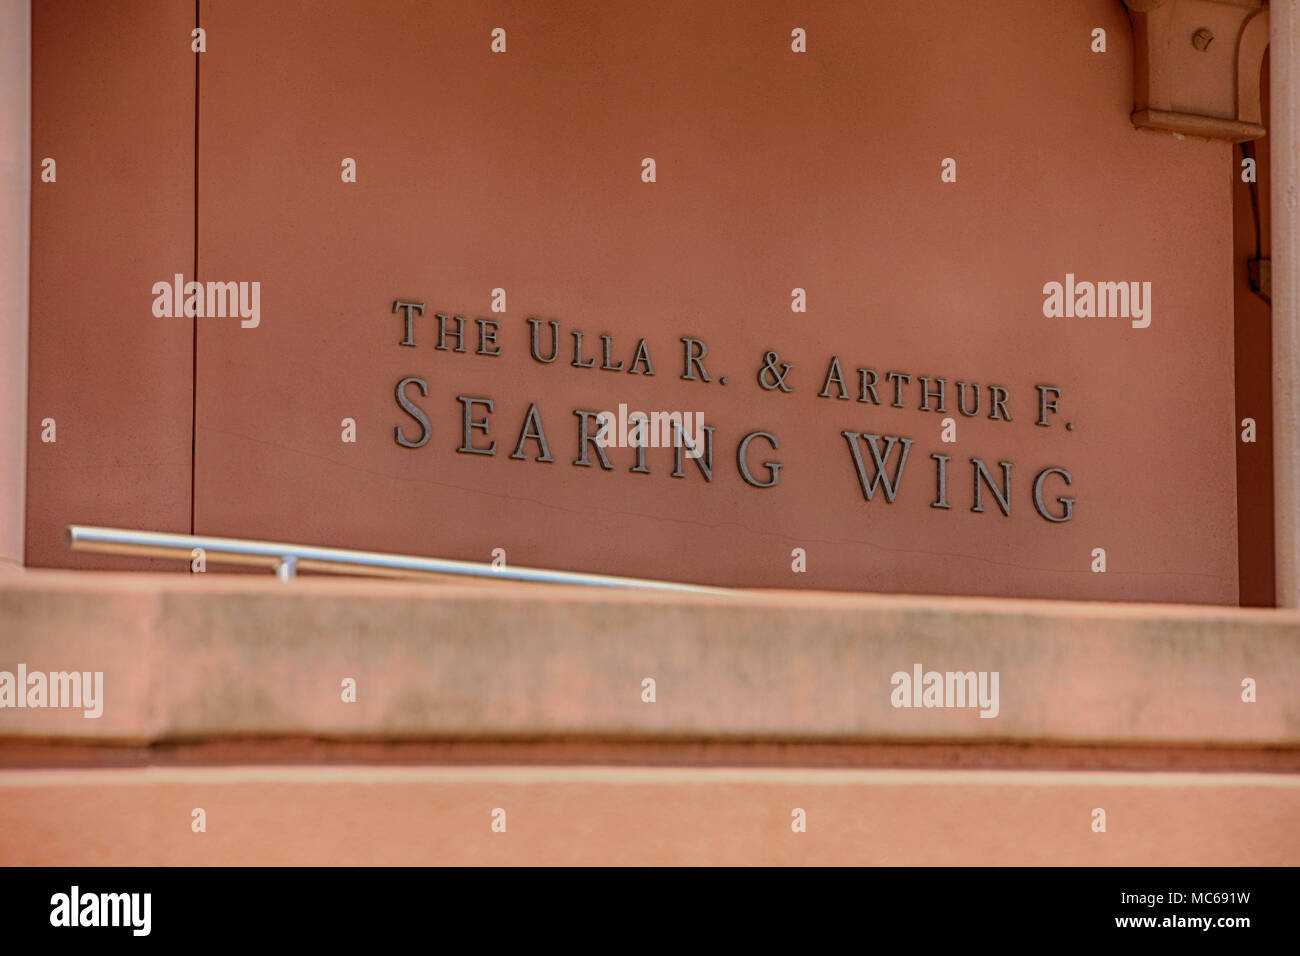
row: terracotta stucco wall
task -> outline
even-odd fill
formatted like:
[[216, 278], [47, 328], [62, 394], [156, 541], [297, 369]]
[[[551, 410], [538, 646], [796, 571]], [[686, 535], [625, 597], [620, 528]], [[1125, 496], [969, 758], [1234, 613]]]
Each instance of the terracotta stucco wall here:
[[[194, 270], [194, 59], [188, 40], [194, 17], [193, 4], [172, 0], [103, 4], [80, 0], [35, 0], [32, 6], [32, 210], [26, 563], [37, 566], [90, 567], [165, 567], [167, 563], [68, 553], [61, 542], [64, 525], [78, 523], [188, 531], [190, 527], [193, 330], [189, 322], [154, 319], [148, 292], [154, 282]], [[46, 157], [54, 160], [52, 183], [40, 179]], [[54, 419], [54, 442], [43, 441], [45, 419]]]
[[[615, 9], [601, 4], [269, 4], [200, 2], [208, 50], [199, 56], [198, 279], [262, 283], [259, 327], [228, 319], [153, 319], [145, 279], [128, 284], [139, 333], [182, 336], [197, 322], [194, 530], [484, 560], [503, 547], [512, 563], [760, 586], [1231, 603], [1238, 598], [1234, 442], [1230, 146], [1133, 130], [1130, 24], [1119, 2], [888, 5], [668, 4]], [[651, 448], [642, 474], [630, 449], [609, 449], [614, 470], [578, 467], [577, 410], [618, 409], [700, 411], [716, 431], [711, 484], [689, 462], [675, 479], [671, 451]], [[1069, 274], [1088, 281], [1151, 281], [1152, 326], [1134, 330], [1125, 319], [1045, 319], [1042, 286]], [[843, 430], [914, 439], [898, 501], [863, 499]], [[584, 332], [587, 357], [611, 334], [614, 361], [630, 365], [638, 338], [647, 340], [655, 376], [572, 368], [572, 331]], [[1079, 498], [1073, 520], [1054, 525], [1034, 512], [1031, 482], [1047, 466], [1068, 468], [1074, 485], [1048, 491]], [[457, 453], [462, 431], [460, 396], [492, 398], [493, 457]], [[423, 378], [432, 437], [421, 449], [397, 446], [393, 428], [420, 433], [393, 397], [403, 377]], [[972, 458], [1013, 462], [1009, 518], [984, 489], [984, 513], [972, 513]], [[738, 440], [757, 429], [779, 436], [778, 452], [757, 440], [749, 459], [784, 463], [777, 488], [747, 486], [735, 467]], [[877, 371], [882, 407], [818, 396], [833, 355], [856, 397], [859, 366]], [[919, 376], [945, 378], [959, 441], [941, 443], [941, 414], [919, 411]], [[509, 459], [531, 403], [537, 403], [554, 463]], [[37, 493], [52, 518], [28, 531], [31, 563], [68, 563], [68, 557], [33, 543], [75, 499], [73, 487]], [[561, 358], [549, 366], [529, 358], [527, 317], [561, 323]], [[467, 354], [435, 350], [435, 312], [466, 317]], [[793, 365], [791, 393], [760, 390], [755, 377], [769, 349]], [[683, 381], [682, 335], [706, 340], [711, 382]], [[475, 318], [498, 320], [501, 357], [475, 355]], [[1062, 390], [1054, 427], [1035, 427], [1037, 384]], [[982, 385], [982, 415], [957, 414], [956, 381]], [[948, 510], [934, 509], [934, 453], [948, 455]], [[394, 299], [426, 303], [407, 348]], [[988, 420], [990, 384], [1008, 388], [1013, 422]], [[158, 508], [140, 505], [113, 523], [168, 528]], [[904, 408], [892, 408], [888, 370], [910, 373]], [[174, 271], [160, 254], [143, 270], [162, 279]], [[1092, 28], [1107, 30], [1108, 52], [1089, 51]], [[1090, 572], [1093, 548], [1107, 549], [1107, 573]], [[494, 27], [507, 29], [507, 53], [490, 52]], [[807, 30], [808, 53], [790, 51], [793, 28]], [[339, 441], [342, 419], [356, 419], [357, 443]], [[957, 159], [957, 182], [940, 182], [943, 158]], [[793, 288], [807, 289], [808, 312], [791, 312]], [[357, 183], [341, 181], [343, 158], [357, 160]], [[807, 551], [807, 572], [791, 573], [794, 548]], [[641, 181], [643, 158], [657, 161], [657, 182]], [[507, 290], [507, 311], [490, 312], [495, 288]], [[57, 351], [47, 332], [32, 356]], [[33, 397], [54, 386], [33, 375]], [[160, 377], [180, 374], [162, 355]], [[38, 215], [34, 232], [59, 228]]]

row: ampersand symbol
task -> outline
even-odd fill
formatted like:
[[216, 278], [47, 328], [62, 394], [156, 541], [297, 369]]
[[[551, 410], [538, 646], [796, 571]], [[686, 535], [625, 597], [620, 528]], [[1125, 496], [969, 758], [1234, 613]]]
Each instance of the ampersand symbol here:
[[793, 367], [791, 363], [779, 363], [780, 367], [778, 369], [779, 355], [774, 351], [767, 351], [764, 357], [764, 365], [759, 371], [757, 375], [759, 386], [766, 390], [771, 390], [778, 388], [784, 392], [791, 392], [792, 388], [785, 385], [785, 378]]

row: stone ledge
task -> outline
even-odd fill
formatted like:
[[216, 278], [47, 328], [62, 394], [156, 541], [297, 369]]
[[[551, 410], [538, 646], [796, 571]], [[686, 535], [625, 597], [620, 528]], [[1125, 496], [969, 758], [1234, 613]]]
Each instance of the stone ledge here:
[[[594, 768], [287, 768], [243, 767], [0, 772], [0, 818], [24, 821], [0, 840], [0, 865], [606, 865], [1053, 865], [1169, 866], [1294, 865], [1300, 862], [1294, 827], [1300, 812], [1300, 779], [1296, 776], [885, 770]], [[791, 832], [792, 809], [806, 812], [807, 832]], [[506, 811], [506, 832], [490, 831], [493, 809]], [[192, 809], [205, 812], [206, 833], [191, 832]], [[1091, 831], [1095, 807], [1106, 813], [1106, 833]]]
[[[310, 736], [364, 740], [602, 738], [644, 740], [1053, 742], [1066, 744], [1298, 746], [1300, 737], [1300, 613], [1232, 608], [747, 591], [721, 597], [512, 585], [465, 587], [329, 578], [282, 582], [238, 575], [147, 575], [36, 571], [0, 581], [0, 669], [104, 671], [104, 716], [90, 720], [70, 710], [0, 709], [0, 737], [139, 743], [251, 736]], [[985, 720], [973, 709], [892, 708], [890, 675], [919, 661], [925, 669], [1000, 672], [1000, 713]], [[358, 680], [358, 702], [342, 703], [339, 683], [347, 676]], [[1258, 703], [1240, 702], [1242, 678], [1258, 681]], [[641, 702], [641, 680], [657, 680], [657, 702]]]

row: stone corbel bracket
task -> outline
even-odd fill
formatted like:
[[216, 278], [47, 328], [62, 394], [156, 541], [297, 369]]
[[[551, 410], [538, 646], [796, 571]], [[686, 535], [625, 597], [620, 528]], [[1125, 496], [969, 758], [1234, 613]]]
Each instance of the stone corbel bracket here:
[[1134, 78], [1135, 108], [1131, 118], [1135, 126], [1187, 135], [1238, 142], [1259, 139], [1267, 132], [1261, 124], [1260, 71], [1269, 36], [1268, 9], [1264, 0], [1125, 0], [1133, 23], [1135, 46]]

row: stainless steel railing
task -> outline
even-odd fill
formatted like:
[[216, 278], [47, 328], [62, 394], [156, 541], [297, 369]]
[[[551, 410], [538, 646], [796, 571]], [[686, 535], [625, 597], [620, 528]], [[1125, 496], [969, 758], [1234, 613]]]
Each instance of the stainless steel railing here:
[[291, 580], [301, 571], [367, 576], [445, 580], [458, 577], [491, 578], [527, 582], [717, 594], [744, 593], [728, 589], [693, 584], [522, 567], [496, 567], [482, 563], [271, 542], [77, 525], [68, 525], [63, 538], [69, 550], [191, 560], [199, 550], [207, 562], [263, 567], [274, 570], [281, 580]]

